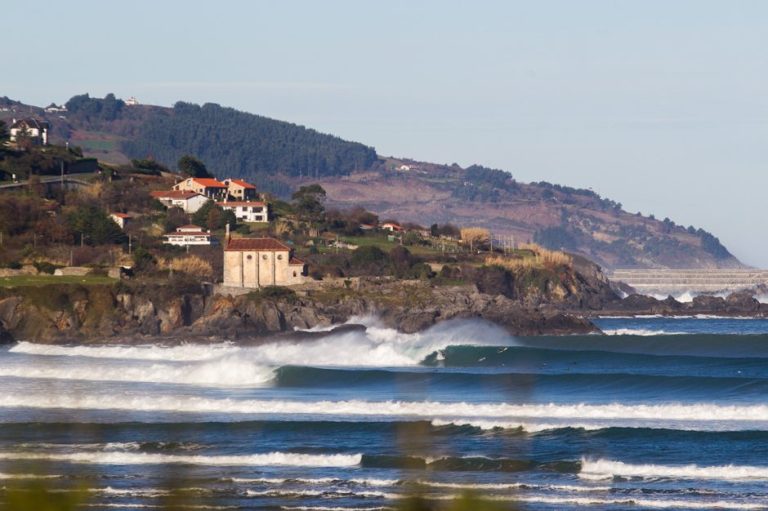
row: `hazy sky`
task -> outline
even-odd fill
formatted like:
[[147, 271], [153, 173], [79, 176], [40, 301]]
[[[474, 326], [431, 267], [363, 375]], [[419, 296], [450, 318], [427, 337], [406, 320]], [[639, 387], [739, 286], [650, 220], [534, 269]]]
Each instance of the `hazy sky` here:
[[74, 94], [135, 96], [144, 103], [171, 105], [178, 100], [215, 103], [305, 125], [374, 146], [380, 154], [465, 165], [476, 163], [508, 170], [520, 181], [548, 181], [592, 189], [623, 204], [627, 209], [709, 229], [745, 262], [768, 268], [768, 238], [764, 231], [768, 177], [768, 1], [539, 0], [486, 2], [412, 1], [147, 1], [117, 2], [71, 1], [9, 2], [2, 7], [4, 49], [0, 71], [0, 94], [38, 105], [65, 101]]

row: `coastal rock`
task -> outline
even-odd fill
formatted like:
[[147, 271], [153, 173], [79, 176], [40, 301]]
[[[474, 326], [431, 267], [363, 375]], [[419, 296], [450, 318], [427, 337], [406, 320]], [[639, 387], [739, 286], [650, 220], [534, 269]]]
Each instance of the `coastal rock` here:
[[713, 313], [725, 311], [726, 307], [726, 301], [721, 297], [702, 295], [693, 297], [691, 304], [691, 308], [697, 311], [707, 312], [711, 312]]
[[737, 312], [738, 313], [756, 313], [760, 308], [760, 302], [754, 298], [751, 292], [744, 291], [730, 294], [725, 300], [726, 310], [731, 313]]

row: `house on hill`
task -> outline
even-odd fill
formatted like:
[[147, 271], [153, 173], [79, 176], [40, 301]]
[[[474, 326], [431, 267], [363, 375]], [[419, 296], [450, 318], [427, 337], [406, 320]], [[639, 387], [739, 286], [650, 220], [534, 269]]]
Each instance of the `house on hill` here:
[[187, 213], [195, 213], [210, 200], [206, 197], [198, 193], [189, 191], [169, 190], [171, 191], [156, 191], [150, 192], [151, 196], [159, 201], [167, 208], [174, 207], [178, 207]]
[[162, 237], [167, 238], [162, 242], [165, 244], [181, 246], [207, 246], [214, 245], [218, 243], [215, 237], [208, 231], [204, 230], [199, 226], [192, 224], [178, 227], [174, 233], [167, 233]]
[[303, 283], [306, 275], [306, 266], [304, 262], [294, 257], [290, 248], [275, 238], [229, 238], [224, 247], [224, 286], [232, 287], [257, 288], [268, 286], [289, 286]]
[[123, 230], [128, 226], [132, 218], [130, 215], [122, 213], [111, 213], [110, 218]]
[[217, 204], [224, 210], [230, 210], [234, 212], [236, 218], [241, 221], [250, 222], [269, 222], [269, 206], [267, 203], [254, 201], [250, 202], [236, 201], [229, 201], [227, 202], [218, 202]]
[[50, 129], [49, 123], [32, 118], [26, 118], [24, 119], [13, 119], [12, 123], [9, 128], [10, 142], [18, 142], [19, 137], [25, 137], [31, 141], [34, 145], [48, 145], [48, 133]]
[[237, 201], [249, 201], [257, 199], [257, 191], [255, 186], [243, 180], [227, 178], [223, 182], [227, 185], [228, 191], [228, 195]]
[[393, 232], [400, 232], [404, 231], [403, 227], [397, 223], [393, 222], [386, 222], [382, 224], [381, 223], [381, 228], [388, 231]]
[[212, 199], [222, 200], [227, 197], [228, 189], [228, 185], [213, 178], [187, 178], [173, 186], [173, 190], [194, 192]]

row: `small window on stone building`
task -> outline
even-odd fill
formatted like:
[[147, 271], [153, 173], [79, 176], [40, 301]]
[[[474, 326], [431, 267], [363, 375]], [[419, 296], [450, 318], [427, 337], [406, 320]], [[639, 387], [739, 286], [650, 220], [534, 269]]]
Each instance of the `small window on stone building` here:
[[247, 260], [252, 260], [252, 255], [248, 254], [250, 255], [247, 255]]
[[282, 254], [279, 254], [277, 257], [278, 260], [282, 260], [283, 258]]
[[268, 258], [269, 257], [265, 254], [262, 256], [263, 260], [267, 260]]

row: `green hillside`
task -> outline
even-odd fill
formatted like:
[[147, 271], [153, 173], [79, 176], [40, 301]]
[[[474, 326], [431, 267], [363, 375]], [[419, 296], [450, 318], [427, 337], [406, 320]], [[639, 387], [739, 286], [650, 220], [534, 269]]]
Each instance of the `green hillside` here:
[[141, 159], [150, 157], [172, 168], [181, 156], [191, 154], [203, 160], [215, 173], [253, 179], [277, 173], [287, 176], [330, 176], [345, 175], [357, 170], [373, 168], [378, 159], [375, 150], [362, 144], [348, 141], [294, 124], [247, 113], [211, 103], [201, 105], [179, 102], [170, 109], [146, 107], [130, 107], [110, 94], [103, 99], [91, 98], [87, 94], [73, 97], [66, 105], [68, 109], [68, 120], [79, 128], [128, 135], [121, 145], [122, 152], [130, 158]]

